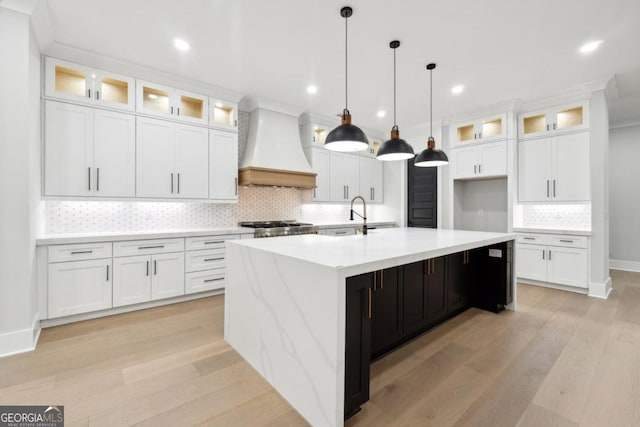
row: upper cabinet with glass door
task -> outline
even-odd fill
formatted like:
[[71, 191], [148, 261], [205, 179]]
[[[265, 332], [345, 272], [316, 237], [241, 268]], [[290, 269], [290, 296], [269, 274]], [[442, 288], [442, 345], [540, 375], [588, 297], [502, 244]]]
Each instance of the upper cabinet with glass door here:
[[499, 114], [494, 116], [490, 116], [485, 118], [464, 122], [460, 122], [451, 127], [451, 139], [455, 145], [459, 145], [505, 139], [507, 135], [507, 131], [506, 114]]
[[135, 110], [134, 88], [135, 84], [134, 78], [84, 66], [48, 57], [44, 60], [46, 65], [45, 80], [45, 96], [113, 108], [131, 111]]
[[227, 130], [237, 130], [238, 126], [238, 104], [230, 102], [217, 98], [209, 98], [209, 127], [221, 128]]
[[208, 124], [208, 99], [206, 96], [184, 91], [167, 86], [140, 80], [137, 80], [136, 85], [137, 111], [141, 113], [193, 123], [204, 124]]
[[518, 122], [518, 131], [519, 139], [524, 139], [570, 132], [589, 128], [589, 100], [580, 102], [527, 113], [520, 114]]

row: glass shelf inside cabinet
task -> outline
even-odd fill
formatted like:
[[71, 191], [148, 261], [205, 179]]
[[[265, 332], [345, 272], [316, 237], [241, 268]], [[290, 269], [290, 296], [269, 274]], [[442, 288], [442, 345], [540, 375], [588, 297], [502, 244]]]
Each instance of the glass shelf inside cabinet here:
[[461, 142], [471, 140], [475, 139], [474, 138], [474, 125], [472, 124], [468, 124], [470, 125], [462, 126], [457, 128], [458, 140], [459, 141]]
[[87, 96], [86, 87], [87, 77], [84, 72], [56, 65], [55, 68], [55, 88], [56, 92], [65, 93], [78, 96]]
[[524, 134], [527, 134], [541, 132], [546, 130], [546, 114], [541, 114], [539, 115], [531, 116], [523, 118], [523, 125], [524, 131], [523, 129]]
[[583, 111], [582, 106], [577, 107], [561, 111], [558, 112], [556, 118], [557, 128], [559, 129], [572, 127], [582, 125], [583, 123]]
[[203, 119], [204, 107], [203, 109], [204, 103], [203, 99], [193, 98], [188, 96], [182, 95], [181, 98], [181, 104], [180, 115], [183, 116], [199, 119]]
[[228, 126], [234, 126], [234, 107], [220, 103], [221, 102], [216, 102], [214, 105], [213, 119], [215, 123]]
[[328, 131], [327, 129], [319, 126], [314, 126], [313, 137], [313, 143], [316, 144], [323, 145], [325, 142]]
[[101, 99], [105, 101], [123, 104], [128, 104], [129, 102], [128, 96], [129, 92], [129, 83], [128, 82], [106, 77], [102, 77], [100, 82], [101, 92]]
[[486, 138], [498, 136], [502, 134], [502, 120], [499, 118], [496, 119], [482, 122], [482, 138]]
[[146, 111], [146, 109], [165, 113], [169, 114], [169, 95], [166, 91], [145, 86], [143, 89], [143, 107]]

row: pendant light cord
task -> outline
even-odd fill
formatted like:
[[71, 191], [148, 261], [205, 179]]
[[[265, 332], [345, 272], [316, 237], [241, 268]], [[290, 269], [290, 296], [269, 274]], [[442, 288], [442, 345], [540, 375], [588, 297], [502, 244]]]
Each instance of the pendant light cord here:
[[432, 101], [433, 97], [432, 90], [432, 75], [433, 71], [431, 68], [430, 73], [430, 137], [433, 137], [433, 109], [432, 105], [433, 105]]
[[345, 111], [348, 112], [348, 17], [345, 17]]
[[394, 128], [397, 128], [396, 115], [396, 48], [393, 49], [394, 61]]

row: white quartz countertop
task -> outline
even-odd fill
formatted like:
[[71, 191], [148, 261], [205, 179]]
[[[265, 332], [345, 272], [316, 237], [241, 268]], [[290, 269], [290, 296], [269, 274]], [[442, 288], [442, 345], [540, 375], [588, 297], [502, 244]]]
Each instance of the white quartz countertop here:
[[536, 228], [518, 227], [514, 227], [513, 230], [515, 232], [538, 233], [545, 234], [573, 235], [584, 236], [590, 236], [592, 231], [588, 230], [583, 230], [560, 228]]
[[239, 245], [293, 258], [337, 269], [341, 268], [366, 266], [373, 267], [374, 269], [403, 264], [489, 245], [515, 239], [515, 234], [420, 228], [388, 228], [371, 231], [367, 236], [360, 235], [344, 236], [303, 235], [261, 239], [229, 241], [228, 244]]
[[157, 230], [149, 231], [104, 232], [71, 233], [63, 234], [43, 234], [36, 239], [36, 245], [62, 244], [73, 243], [116, 241], [144, 239], [151, 239], [189, 237], [232, 234], [247, 234], [251, 235], [255, 232], [251, 229], [238, 227], [233, 227], [229, 228], [188, 229]]

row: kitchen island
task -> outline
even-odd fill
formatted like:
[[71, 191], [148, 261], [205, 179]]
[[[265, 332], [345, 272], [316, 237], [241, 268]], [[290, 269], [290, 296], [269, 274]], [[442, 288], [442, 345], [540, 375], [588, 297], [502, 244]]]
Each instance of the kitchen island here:
[[369, 235], [338, 237], [309, 235], [227, 242], [227, 281], [225, 303], [225, 339], [313, 426], [338, 426], [368, 398], [370, 361], [470, 306], [475, 306], [497, 312], [504, 307], [513, 309], [513, 234], [410, 228], [372, 230]]

